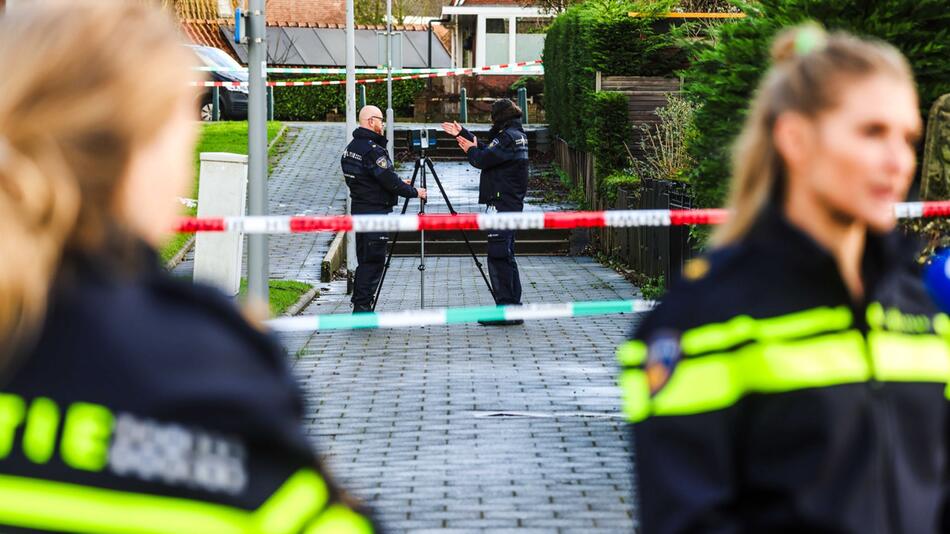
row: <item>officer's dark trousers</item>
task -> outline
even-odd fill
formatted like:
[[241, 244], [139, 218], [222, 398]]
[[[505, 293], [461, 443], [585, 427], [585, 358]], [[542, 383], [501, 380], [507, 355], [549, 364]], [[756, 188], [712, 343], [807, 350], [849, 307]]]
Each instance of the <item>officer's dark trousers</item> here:
[[515, 236], [513, 231], [493, 231], [488, 234], [488, 269], [490, 278], [495, 294], [496, 304], [501, 305], [512, 304], [521, 305], [522, 290], [518, 268], [514, 255]]
[[[383, 272], [389, 239], [387, 233], [356, 233], [356, 253], [358, 265], [355, 274], [353, 293], [351, 300], [355, 309], [369, 309], [372, 305], [372, 300]], [[389, 212], [373, 213], [376, 214], [385, 214]]]

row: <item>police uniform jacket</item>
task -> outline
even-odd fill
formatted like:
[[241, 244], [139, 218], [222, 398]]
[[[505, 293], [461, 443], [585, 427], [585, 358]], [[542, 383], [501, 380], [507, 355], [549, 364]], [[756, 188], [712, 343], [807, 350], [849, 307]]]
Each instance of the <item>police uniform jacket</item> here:
[[914, 250], [895, 235], [868, 235], [862, 270], [866, 298], [854, 303], [831, 256], [772, 208], [740, 243], [720, 249], [687, 266], [684, 281], [670, 291], [619, 352], [625, 413], [632, 422], [643, 533], [736, 532], [922, 533], [947, 531], [942, 519], [947, 493], [947, 382], [950, 375], [950, 318], [936, 311], [916, 271]]
[[214, 290], [169, 277], [158, 266], [154, 253], [147, 252], [145, 262], [155, 266], [127, 276], [97, 260], [72, 259], [52, 294], [44, 327], [30, 350], [4, 365], [0, 393], [0, 532], [141, 532], [178, 534], [371, 532], [371, 523], [343, 504], [319, 466], [301, 428], [302, 398], [285, 364], [285, 354], [273, 338], [251, 327], [225, 297]]
[[352, 140], [346, 148], [341, 159], [342, 170], [351, 195], [353, 213], [368, 213], [388, 211], [397, 203], [397, 196], [415, 198], [417, 194], [415, 188], [403, 182], [395, 172], [386, 148], [387, 142], [386, 138], [366, 128], [360, 127], [354, 131]]
[[[528, 182], [529, 162], [528, 140], [520, 121], [512, 120], [499, 127], [494, 126], [488, 133], [488, 142], [479, 141], [477, 147], [472, 147], [466, 154], [471, 165], [481, 170], [478, 203], [494, 205], [498, 211], [522, 211]], [[460, 134], [470, 140], [476, 139], [472, 133], [463, 128]]]

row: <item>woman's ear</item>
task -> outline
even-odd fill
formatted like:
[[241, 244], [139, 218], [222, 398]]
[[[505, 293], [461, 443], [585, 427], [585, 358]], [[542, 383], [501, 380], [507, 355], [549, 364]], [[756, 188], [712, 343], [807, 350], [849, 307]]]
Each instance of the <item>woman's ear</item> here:
[[794, 174], [797, 170], [802, 168], [808, 158], [814, 135], [810, 120], [802, 114], [794, 112], [784, 112], [777, 117], [772, 132], [776, 149], [790, 172]]

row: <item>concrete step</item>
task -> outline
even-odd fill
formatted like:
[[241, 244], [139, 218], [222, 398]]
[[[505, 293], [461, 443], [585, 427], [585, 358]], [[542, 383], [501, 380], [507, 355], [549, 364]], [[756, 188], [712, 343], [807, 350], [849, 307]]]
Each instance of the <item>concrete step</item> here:
[[[516, 254], [545, 255], [563, 255], [571, 252], [571, 230], [524, 230], [516, 232]], [[468, 255], [469, 251], [461, 234], [456, 231], [426, 232], [425, 250], [427, 255], [439, 256]], [[398, 256], [417, 256], [419, 252], [419, 232], [400, 234], [394, 254]], [[487, 251], [487, 231], [465, 231], [475, 253], [484, 256]]]
[[[572, 231], [569, 229], [558, 229], [548, 230], [532, 229], [530, 230], [520, 230], [516, 231], [516, 243], [531, 241], [570, 241]], [[462, 237], [460, 231], [427, 231], [426, 236], [426, 242], [447, 241], [462, 241]], [[465, 233], [469, 240], [474, 241], [486, 241], [488, 232], [483, 230], [466, 230]], [[399, 241], [410, 240], [419, 241], [419, 232], [404, 232], [399, 235]], [[390, 234], [390, 240], [394, 236]]]
[[[567, 255], [570, 251], [570, 240], [547, 240], [545, 241], [517, 241], [515, 247], [516, 255]], [[466, 256], [470, 254], [469, 250], [464, 241], [460, 239], [453, 241], [430, 241], [426, 238], [425, 247], [426, 256]], [[395, 246], [394, 257], [418, 256], [420, 252], [419, 240], [409, 241], [400, 240]], [[469, 241], [476, 255], [483, 259], [487, 253], [487, 243], [483, 241]]]

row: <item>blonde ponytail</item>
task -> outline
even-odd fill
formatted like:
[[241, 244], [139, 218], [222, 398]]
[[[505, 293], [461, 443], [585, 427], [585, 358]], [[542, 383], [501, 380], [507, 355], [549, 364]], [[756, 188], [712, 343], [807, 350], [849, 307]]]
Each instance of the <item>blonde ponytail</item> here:
[[[49, 283], [58, 265], [66, 240], [74, 225], [78, 211], [79, 197], [75, 181], [65, 178], [63, 165], [50, 164], [57, 159], [51, 150], [41, 151], [31, 157], [23, 156], [6, 138], [0, 137], [0, 247], [0, 337], [3, 341], [0, 356], [7, 356], [11, 349], [19, 345], [41, 319], [45, 311]], [[36, 161], [47, 161], [47, 169], [40, 168]]]

